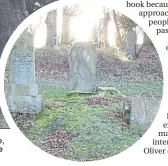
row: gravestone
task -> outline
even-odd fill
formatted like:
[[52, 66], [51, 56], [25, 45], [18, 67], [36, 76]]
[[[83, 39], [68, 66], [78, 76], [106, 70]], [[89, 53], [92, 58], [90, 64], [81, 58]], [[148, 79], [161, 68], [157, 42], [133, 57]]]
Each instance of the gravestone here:
[[136, 97], [132, 99], [131, 109], [130, 126], [131, 129], [136, 129], [139, 133], [144, 134], [150, 126], [152, 123], [156, 115], [159, 108], [159, 104], [157, 100], [154, 99], [151, 93], [147, 92], [142, 92], [141, 94]]
[[9, 128], [8, 124], [7, 124], [5, 119], [2, 113], [1, 108], [0, 109], [0, 129], [8, 129]]
[[69, 92], [72, 93], [91, 93], [95, 91], [96, 72], [97, 54], [92, 45], [86, 42], [77, 42], [79, 43], [75, 43], [70, 50], [68, 57], [69, 59]]
[[126, 36], [126, 39], [124, 49], [125, 51], [127, 56], [131, 56], [134, 57], [138, 56], [140, 52], [142, 49], [144, 37], [144, 34], [142, 30], [138, 28], [134, 28], [136, 29], [131, 29]]
[[126, 55], [131, 55], [135, 57], [136, 55], [136, 46], [137, 38], [136, 33], [133, 29], [129, 31], [126, 38], [126, 49], [125, 47], [126, 51]]
[[37, 113], [41, 111], [42, 109], [42, 96], [38, 94], [38, 86], [35, 82], [35, 57], [33, 43], [33, 36], [26, 30], [25, 30], [16, 42], [11, 52], [9, 59], [9, 69], [10, 67], [8, 85], [6, 91], [6, 97], [9, 109], [11, 112], [30, 113]]

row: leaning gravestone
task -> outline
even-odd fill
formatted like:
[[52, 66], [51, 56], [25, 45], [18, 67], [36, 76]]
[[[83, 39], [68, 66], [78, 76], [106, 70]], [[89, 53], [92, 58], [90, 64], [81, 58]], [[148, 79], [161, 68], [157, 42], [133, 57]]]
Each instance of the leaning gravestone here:
[[19, 38], [15, 44], [11, 52], [11, 54], [9, 60], [9, 69], [10, 67], [9, 75], [9, 79], [7, 88], [6, 92], [6, 96], [8, 105], [11, 112], [30, 113], [37, 113], [41, 111], [42, 109], [42, 96], [38, 94], [38, 86], [35, 82], [35, 57], [33, 43], [33, 37], [26, 29]]
[[132, 129], [136, 129], [141, 135], [145, 133], [152, 123], [156, 115], [159, 108], [159, 103], [153, 97], [151, 93], [147, 92], [142, 92], [141, 94], [133, 99], [132, 100], [131, 111], [130, 124], [130, 128]]
[[[132, 29], [130, 30], [126, 36], [126, 39], [124, 47], [125, 52], [127, 56], [131, 56], [134, 57], [138, 56], [141, 50], [143, 45], [144, 35], [143, 31], [137, 28], [134, 29], [136, 30]], [[138, 43], [139, 40], [141, 43]], [[141, 37], [141, 41], [140, 40]]]
[[90, 93], [94, 92], [95, 88], [96, 74], [97, 53], [96, 52], [93, 48], [92, 45], [86, 42], [77, 42], [79, 43], [75, 43], [70, 50], [68, 58], [69, 58], [69, 92], [72, 93]]

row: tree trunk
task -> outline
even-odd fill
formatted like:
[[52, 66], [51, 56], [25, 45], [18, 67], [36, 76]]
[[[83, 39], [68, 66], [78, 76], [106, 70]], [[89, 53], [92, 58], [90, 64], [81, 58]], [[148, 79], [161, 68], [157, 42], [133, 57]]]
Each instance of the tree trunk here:
[[63, 20], [62, 29], [61, 44], [68, 44], [69, 42], [69, 29], [70, 19], [70, 15], [63, 13]]
[[56, 10], [54, 10], [49, 12], [48, 11], [47, 20], [46, 18], [47, 32], [47, 37], [46, 44], [47, 46], [52, 48], [53, 47], [54, 35], [56, 35], [55, 30], [56, 29], [54, 29], [56, 25], [54, 24], [56, 21], [55, 22], [56, 18]]
[[104, 14], [104, 18], [103, 22], [104, 28], [104, 43], [105, 47], [109, 47], [108, 33], [108, 28], [110, 17], [110, 16], [109, 12], [105, 13]]
[[113, 15], [114, 21], [116, 28], [117, 37], [116, 41], [117, 43], [115, 44], [119, 47], [123, 46], [122, 45], [122, 40], [119, 27], [118, 25], [118, 21], [117, 20], [115, 10], [113, 10]]

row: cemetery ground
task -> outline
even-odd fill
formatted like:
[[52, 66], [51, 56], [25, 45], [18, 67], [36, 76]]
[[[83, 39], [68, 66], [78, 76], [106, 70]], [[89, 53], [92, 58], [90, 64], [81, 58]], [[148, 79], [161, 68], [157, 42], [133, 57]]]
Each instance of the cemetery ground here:
[[126, 58], [127, 57], [119, 56], [118, 52], [111, 49], [99, 49], [98, 52], [97, 79], [96, 83], [98, 87], [107, 87], [103, 90], [100, 88], [95, 94], [68, 94], [67, 86], [68, 76], [68, 47], [62, 47], [62, 50], [53, 51], [49, 49], [45, 49], [36, 51], [36, 74], [40, 92], [43, 96], [44, 108], [40, 113], [33, 115], [16, 113], [13, 117], [16, 123], [23, 133], [36, 145], [45, 151], [57, 157], [73, 160], [82, 161], [89, 161], [107, 158], [119, 153], [123, 151], [135, 143], [141, 136], [137, 131], [129, 129], [129, 125], [126, 118], [123, 115], [123, 105], [125, 101], [130, 99], [143, 91], [148, 91], [152, 93], [155, 98], [159, 101], [161, 100], [163, 84], [162, 71], [158, 55], [153, 46], [149, 45], [144, 47], [139, 57], [135, 60]]

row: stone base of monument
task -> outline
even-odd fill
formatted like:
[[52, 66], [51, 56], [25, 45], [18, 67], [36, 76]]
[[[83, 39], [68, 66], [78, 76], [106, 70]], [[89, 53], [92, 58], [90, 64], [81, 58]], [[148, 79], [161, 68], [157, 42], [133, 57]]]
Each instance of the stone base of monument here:
[[43, 108], [42, 96], [41, 95], [35, 96], [26, 96], [10, 95], [6, 95], [6, 98], [10, 112], [12, 112], [27, 113], [34, 114], [39, 113]]
[[31, 113], [29, 114], [32, 114], [39, 113], [43, 108], [42, 96], [38, 94], [38, 85], [34, 84], [34, 85], [14, 84], [6, 87], [6, 97], [8, 105], [10, 112]]

